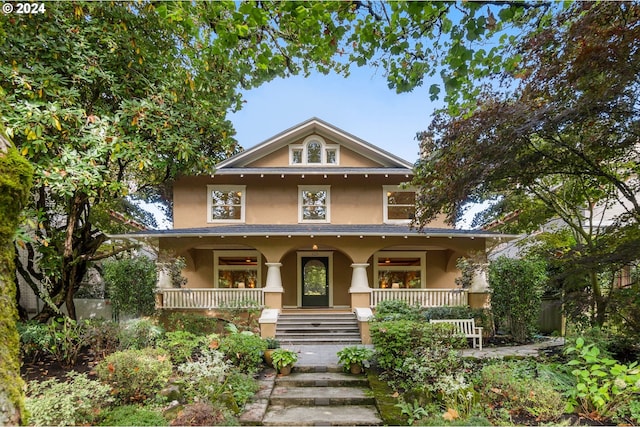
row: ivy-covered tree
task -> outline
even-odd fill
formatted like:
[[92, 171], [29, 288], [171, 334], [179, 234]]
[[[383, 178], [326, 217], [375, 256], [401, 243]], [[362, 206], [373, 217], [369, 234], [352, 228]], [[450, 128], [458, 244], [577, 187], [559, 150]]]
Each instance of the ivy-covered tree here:
[[418, 224], [423, 224], [443, 211], [452, 223], [461, 217], [467, 203], [494, 200], [494, 204], [479, 215], [479, 223], [502, 219], [505, 215], [518, 212], [500, 228], [507, 232], [532, 231], [556, 217], [574, 234], [575, 246], [558, 254], [567, 260], [563, 283], [573, 291], [580, 289], [589, 291], [593, 323], [604, 324], [614, 281], [603, 279], [637, 258], [640, 241], [638, 226], [640, 221], [639, 136], [640, 52], [640, 7], [637, 2], [574, 2], [548, 26], [531, 33], [514, 50], [522, 60], [514, 70], [502, 72], [501, 78], [505, 88], [501, 93], [495, 87], [487, 87], [479, 98], [476, 107], [459, 116], [443, 112], [436, 116], [428, 131], [422, 134], [423, 158], [418, 162], [414, 184], [421, 188]]
[[0, 122], [0, 335], [2, 339], [0, 343], [0, 409], [0, 425], [20, 425], [24, 412], [24, 399], [23, 382], [20, 376], [20, 341], [16, 326], [17, 317], [16, 298], [16, 290], [13, 241], [20, 222], [22, 209], [27, 203], [32, 182], [33, 168], [19, 153], [6, 136], [3, 126]]

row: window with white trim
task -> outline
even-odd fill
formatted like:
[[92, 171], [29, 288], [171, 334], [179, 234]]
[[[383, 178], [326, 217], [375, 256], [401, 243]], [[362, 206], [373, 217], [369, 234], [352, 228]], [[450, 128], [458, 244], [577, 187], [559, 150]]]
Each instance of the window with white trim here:
[[222, 222], [226, 223], [233, 222], [245, 222], [245, 200], [246, 186], [226, 185], [209, 185], [207, 188], [208, 217], [207, 222], [211, 223], [218, 222]]
[[335, 144], [328, 144], [319, 136], [314, 135], [305, 139], [302, 144], [294, 144], [289, 146], [290, 161], [290, 165], [339, 165], [339, 145]]
[[220, 288], [258, 288], [262, 287], [261, 280], [261, 266], [262, 262], [260, 253], [256, 251], [214, 251], [214, 277], [215, 287]]
[[381, 288], [418, 289], [422, 288], [426, 272], [426, 257], [425, 252], [403, 251], [382, 251], [374, 254], [374, 287]]
[[300, 185], [298, 195], [298, 222], [319, 223], [326, 223], [330, 222], [330, 186], [304, 186]]
[[385, 223], [408, 223], [412, 221], [415, 216], [416, 208], [416, 193], [414, 189], [403, 189], [397, 186], [383, 186], [383, 206], [384, 212], [383, 214]]

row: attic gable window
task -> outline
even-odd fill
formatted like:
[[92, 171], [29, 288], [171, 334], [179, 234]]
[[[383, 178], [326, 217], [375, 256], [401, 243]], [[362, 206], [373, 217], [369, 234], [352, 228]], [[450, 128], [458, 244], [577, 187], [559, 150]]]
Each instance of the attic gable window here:
[[209, 185], [207, 188], [208, 215], [207, 222], [212, 223], [220, 222], [224, 223], [235, 222], [245, 222], [245, 200], [246, 186], [224, 185]]
[[333, 144], [327, 144], [322, 137], [314, 135], [305, 139], [302, 144], [294, 144], [289, 146], [289, 151], [290, 165], [309, 165], [313, 166], [318, 165], [335, 165], [339, 164], [339, 145]]
[[416, 210], [416, 193], [414, 189], [403, 189], [396, 186], [383, 186], [383, 192], [384, 196], [383, 200], [384, 218], [384, 223], [409, 223], [414, 219]]

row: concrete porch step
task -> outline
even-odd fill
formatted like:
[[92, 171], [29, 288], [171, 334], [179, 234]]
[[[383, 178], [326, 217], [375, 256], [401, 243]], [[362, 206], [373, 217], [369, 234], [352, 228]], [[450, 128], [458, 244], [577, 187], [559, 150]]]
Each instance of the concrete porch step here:
[[279, 315], [276, 326], [275, 336], [281, 343], [292, 344], [327, 344], [331, 343], [348, 344], [357, 344], [361, 343], [360, 331], [356, 317], [353, 313], [293, 313], [291, 314], [283, 313]]
[[292, 406], [288, 407], [280, 406], [271, 406], [262, 423], [264, 426], [317, 426], [321, 425], [336, 426], [354, 426], [358, 425], [369, 426], [384, 425], [375, 406], [371, 405], [344, 405], [342, 406], [319, 406], [315, 407], [303, 406]]

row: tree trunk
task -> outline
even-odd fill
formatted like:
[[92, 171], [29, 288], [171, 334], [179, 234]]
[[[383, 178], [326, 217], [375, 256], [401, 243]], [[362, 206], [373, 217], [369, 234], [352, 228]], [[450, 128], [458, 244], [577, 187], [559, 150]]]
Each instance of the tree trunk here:
[[31, 186], [33, 170], [31, 166], [18, 152], [4, 136], [4, 130], [0, 124], [0, 174], [3, 178], [0, 182], [0, 338], [0, 414], [0, 425], [19, 425], [22, 421], [24, 410], [24, 397], [23, 382], [20, 376], [19, 337], [16, 327], [17, 316], [16, 301], [15, 264], [14, 260], [15, 254], [13, 243], [14, 233], [19, 223], [19, 215], [28, 197]]

